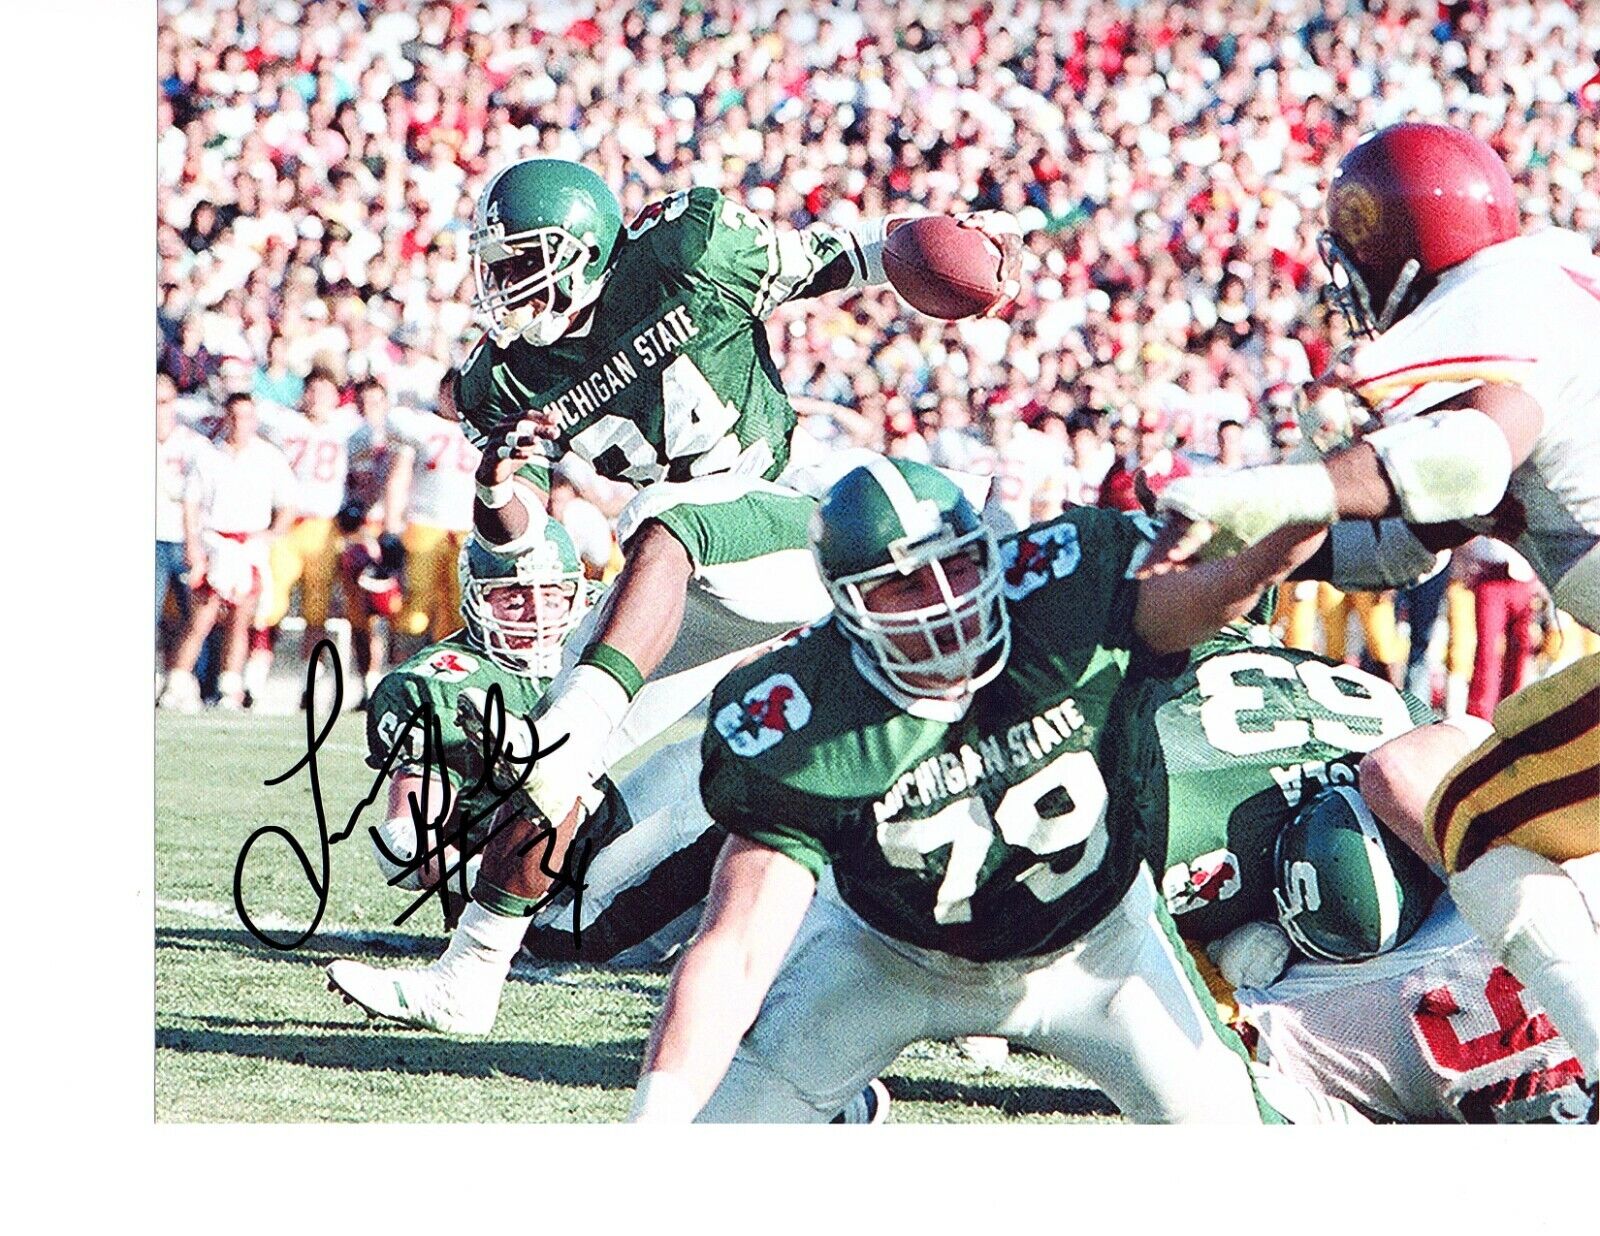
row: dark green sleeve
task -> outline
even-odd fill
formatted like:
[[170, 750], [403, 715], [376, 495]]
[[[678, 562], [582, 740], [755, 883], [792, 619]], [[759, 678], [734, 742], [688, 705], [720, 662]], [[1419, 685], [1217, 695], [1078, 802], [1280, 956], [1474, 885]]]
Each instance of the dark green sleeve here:
[[[800, 810], [802, 796], [760, 775], [753, 761], [730, 751], [712, 723], [705, 731], [700, 789], [703, 802], [712, 819], [726, 831], [775, 850], [796, 861], [818, 878], [832, 859], [824, 839], [818, 836], [815, 824], [805, 820], [806, 815], [821, 816]], [[714, 699], [712, 715], [716, 715], [718, 701]]]
[[820, 224], [801, 230], [776, 226], [714, 190], [704, 187], [690, 190], [688, 207], [679, 218], [656, 229], [657, 259], [687, 273], [696, 282], [712, 286], [723, 299], [736, 303], [754, 318], [765, 319], [780, 305], [800, 295], [824, 268], [846, 251], [846, 243], [835, 231]]
[[1147, 543], [1146, 522], [1107, 509], [1079, 507], [1061, 517], [1015, 534], [1016, 545], [1002, 555], [1008, 564], [1006, 594], [1013, 607], [1013, 621], [1035, 625], [1063, 648], [1095, 643], [1107, 649], [1124, 650], [1136, 647], [1133, 624], [1138, 582], [1129, 577], [1132, 565]]
[[805, 549], [808, 545], [808, 524], [817, 506], [813, 498], [758, 489], [720, 503], [684, 502], [663, 509], [651, 516], [663, 524], [685, 548], [697, 568], [741, 562], [785, 549]]
[[419, 708], [423, 695], [418, 682], [412, 675], [403, 671], [388, 673], [380, 682], [367, 709], [367, 766], [374, 769], [381, 768], [395, 747], [399, 746], [399, 754], [390, 766], [392, 771], [420, 768], [424, 750], [426, 714], [419, 712], [414, 723], [402, 734], [408, 718]]
[[498, 384], [494, 380], [495, 365], [503, 363], [498, 346], [486, 335], [453, 376], [452, 396], [461, 417], [480, 433], [505, 419], [512, 410], [505, 406]]
[[[511, 407], [502, 394], [502, 385], [494, 380], [495, 367], [505, 363], [503, 351], [486, 335], [452, 378], [452, 392], [465, 434], [473, 446], [481, 450], [486, 446], [489, 431], [521, 409]], [[529, 482], [543, 495], [550, 491], [550, 467], [548, 462], [534, 459], [519, 469], [517, 476]]]

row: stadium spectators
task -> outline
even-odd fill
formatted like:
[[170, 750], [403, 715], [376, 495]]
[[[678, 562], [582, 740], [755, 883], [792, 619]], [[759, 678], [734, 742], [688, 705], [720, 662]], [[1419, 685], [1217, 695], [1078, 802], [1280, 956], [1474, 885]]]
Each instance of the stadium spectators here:
[[525, 3], [521, 0], [162, 0], [158, 40], [158, 366], [184, 395], [218, 387], [227, 357], [242, 361], [259, 396], [293, 406], [313, 369], [330, 373], [347, 401], [356, 382], [378, 381], [393, 405], [432, 406], [439, 379], [472, 338], [467, 242], [472, 206], [490, 171], [520, 156], [580, 158], [617, 188], [627, 218], [653, 197], [694, 184], [714, 184], [758, 213], [795, 226], [895, 211], [1014, 210], [1027, 234], [1025, 292], [1006, 320], [947, 324], [916, 316], [886, 289], [786, 307], [772, 330], [775, 357], [791, 392], [844, 407], [840, 415], [808, 418], [840, 442], [1004, 473], [1017, 426], [1068, 439], [1025, 480], [1040, 509], [1098, 493], [1128, 423], [1154, 408], [1188, 446], [1209, 451], [1222, 421], [1238, 421], [1247, 461], [1266, 452], [1288, 393], [1328, 367], [1333, 350], [1316, 296], [1324, 276], [1314, 248], [1327, 176], [1357, 135], [1403, 118], [1439, 119], [1474, 129], [1501, 151], [1520, 187], [1526, 226], [1573, 226], [1600, 240], [1600, 111], [1592, 84], [1600, 46], [1600, 2], [1358, 4], [1349, 0], [1284, 0], [1268, 5], [930, 0], [912, 11], [884, 0], [796, 7], [774, 0]]

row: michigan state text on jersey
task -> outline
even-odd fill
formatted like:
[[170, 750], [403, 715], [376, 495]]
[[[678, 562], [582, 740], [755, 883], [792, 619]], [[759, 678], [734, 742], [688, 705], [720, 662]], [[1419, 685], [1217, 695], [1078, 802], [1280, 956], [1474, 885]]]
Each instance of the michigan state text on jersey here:
[[[514, 542], [544, 467], [535, 454], [573, 450], [611, 477], [644, 487], [617, 522], [626, 559], [609, 604], [575, 642], [574, 662], [550, 687], [548, 733], [564, 745], [530, 771], [526, 790], [549, 819], [563, 819], [598, 769], [700, 701], [726, 669], [764, 642], [822, 616], [828, 602], [803, 547], [812, 499], [769, 480], [783, 470], [795, 419], [768, 352], [762, 318], [784, 300], [884, 282], [882, 247], [894, 219], [869, 219], [837, 231], [820, 222], [800, 232], [774, 228], [708, 189], [691, 190], [652, 207], [624, 236], [615, 198], [595, 174], [560, 160], [528, 160], [502, 170], [483, 192], [471, 241], [479, 290], [476, 306], [489, 319], [492, 337], [447, 390], [445, 402], [499, 440], [487, 443], [475, 525], [496, 544]], [[1009, 216], [984, 211], [961, 219], [993, 240], [1003, 263], [1020, 262], [1020, 238]], [[519, 468], [532, 485], [513, 484]]]
[[[821, 1120], [915, 1039], [996, 1034], [1064, 1058], [1088, 1074], [1133, 1119], [1156, 1121], [1261, 1119], [1241, 1046], [1217, 1024], [1140, 856], [1137, 834], [1109, 830], [1098, 755], [1105, 723], [1135, 644], [1173, 653], [1248, 609], [1260, 593], [1239, 594], [1220, 569], [1205, 572], [1178, 597], [1167, 580], [1141, 586], [1131, 571], [1149, 532], [1141, 518], [1085, 508], [997, 543], [953, 484], [933, 469], [903, 460], [877, 460], [836, 483], [813, 520], [812, 547], [834, 605], [832, 618], [725, 678], [713, 695], [700, 792], [710, 814], [728, 833], [700, 930], [681, 963], [649, 1045], [633, 1116], [653, 1120]], [[1310, 549], [1289, 537], [1271, 546], [1285, 573]]]
[[[538, 347], [519, 334], [486, 338], [462, 367], [452, 393], [475, 444], [485, 446], [488, 432], [523, 413], [544, 409], [555, 416], [560, 429], [556, 452], [574, 451], [605, 476], [639, 485], [728, 472], [775, 480], [786, 465], [796, 420], [771, 355], [762, 321], [783, 301], [802, 291], [826, 265], [847, 252], [844, 238], [824, 228], [781, 232], [711, 188], [696, 188], [655, 203], [623, 230], [617, 217], [606, 245], [602, 225], [596, 229], [598, 255], [584, 265], [590, 310], [584, 326]], [[482, 229], [508, 228], [517, 194], [549, 197], [555, 177], [594, 174], [549, 160], [515, 165], [484, 193]], [[530, 477], [547, 488], [547, 471], [534, 464]], [[590, 198], [615, 208], [614, 198], [591, 191]]]
[[830, 864], [842, 899], [874, 928], [911, 943], [977, 961], [1035, 955], [1067, 945], [1125, 893], [1139, 860], [1132, 833], [1112, 836], [1105, 824], [1107, 797], [1097, 758], [1101, 735], [1132, 646], [1132, 589], [1124, 571], [1145, 538], [1133, 521], [1092, 510], [1078, 510], [1003, 544], [1001, 588], [1010, 605], [1010, 652], [1003, 669], [957, 716], [928, 702], [913, 712], [881, 689], [882, 677], [832, 619], [723, 681], [714, 693], [705, 743], [704, 794], [712, 816], [727, 829], [785, 853], [818, 875]]

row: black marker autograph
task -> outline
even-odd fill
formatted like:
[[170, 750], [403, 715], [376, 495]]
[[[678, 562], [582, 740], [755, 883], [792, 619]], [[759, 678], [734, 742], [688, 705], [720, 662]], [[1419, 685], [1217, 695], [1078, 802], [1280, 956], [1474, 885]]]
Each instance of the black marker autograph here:
[[[461, 898], [467, 898], [466, 869], [468, 861], [484, 847], [497, 830], [492, 825], [477, 841], [467, 842], [471, 829], [487, 820], [524, 785], [538, 760], [558, 750], [568, 740], [565, 734], [548, 748], [541, 748], [530, 720], [532, 752], [521, 757], [502, 749], [507, 719], [502, 693], [496, 683], [486, 693], [480, 772], [472, 787], [455, 792], [444, 774], [444, 746], [441, 722], [426, 699], [410, 712], [393, 739], [367, 794], [355, 804], [342, 830], [330, 835], [321, 788], [318, 755], [339, 716], [343, 700], [343, 670], [335, 646], [325, 638], [317, 643], [308, 662], [305, 687], [306, 753], [286, 771], [265, 781], [268, 786], [280, 785], [305, 768], [310, 782], [319, 840], [319, 861], [315, 869], [303, 844], [287, 829], [274, 823], [260, 827], [248, 837], [237, 856], [233, 888], [235, 908], [246, 929], [263, 944], [281, 951], [294, 951], [314, 934], [327, 909], [332, 846], [349, 838], [361, 815], [376, 799], [416, 727], [423, 729], [422, 793], [408, 792], [408, 806], [419, 843], [416, 856], [405, 860], [391, 852], [376, 827], [367, 829], [379, 851], [399, 869], [389, 882], [394, 886], [437, 859], [443, 870], [393, 922], [399, 927], [435, 894], [445, 906], [447, 885], [454, 879]], [[246, 906], [243, 891], [245, 869], [254, 846], [266, 836], [276, 836], [293, 851], [318, 904], [306, 930], [288, 939], [274, 937], [255, 923]], [[543, 841], [539, 870], [553, 881], [540, 903], [566, 888], [574, 890], [574, 947], [581, 947], [581, 898], [592, 849], [588, 838], [572, 838], [559, 868], [550, 866], [557, 826], [549, 821], [518, 847], [517, 856], [524, 856]], [[316, 722], [317, 665], [326, 654], [333, 684], [333, 703], [319, 731]], [[487, 790], [493, 790], [478, 811], [464, 814], [446, 831], [455, 802]], [[419, 842], [430, 824], [442, 834], [435, 846], [423, 852]], [[429, 799], [436, 772], [441, 788], [438, 812], [430, 817]], [[495, 784], [496, 764], [502, 761], [515, 772], [507, 784]], [[456, 862], [445, 866], [443, 856], [450, 846], [458, 846]]]

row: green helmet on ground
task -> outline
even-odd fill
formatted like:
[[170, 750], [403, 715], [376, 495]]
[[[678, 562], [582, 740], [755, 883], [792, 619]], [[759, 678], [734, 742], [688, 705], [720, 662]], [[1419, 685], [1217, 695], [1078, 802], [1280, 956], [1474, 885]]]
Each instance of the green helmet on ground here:
[[458, 563], [462, 613], [469, 640], [497, 664], [514, 673], [528, 677], [553, 678], [560, 668], [562, 643], [586, 613], [588, 603], [583, 568], [570, 536], [557, 520], [546, 518], [534, 543], [511, 554], [484, 543], [475, 532], [464, 545]]
[[1424, 862], [1382, 826], [1353, 787], [1335, 785], [1310, 802], [1280, 832], [1276, 845], [1277, 886], [1274, 891], [1280, 925], [1306, 955], [1329, 961], [1354, 961], [1386, 953], [1408, 940], [1427, 916], [1442, 886]]
[[528, 159], [505, 167], [491, 178], [477, 202], [469, 243], [476, 285], [473, 308], [483, 316], [497, 343], [503, 346], [518, 338], [543, 347], [563, 337], [578, 313], [596, 298], [622, 227], [621, 208], [614, 194], [599, 176], [580, 164], [558, 159]]
[[[942, 699], [972, 693], [1002, 672], [1010, 648], [1010, 630], [1002, 591], [1003, 569], [996, 540], [958, 487], [934, 467], [902, 459], [879, 458], [845, 475], [829, 492], [812, 518], [811, 541], [819, 571], [834, 603], [838, 624], [894, 688], [910, 695]], [[942, 598], [930, 606], [896, 612], [868, 609], [867, 596], [885, 580], [913, 575], [925, 566], [930, 567]], [[976, 583], [958, 593], [952, 587], [947, 568], [957, 556], [969, 556], [976, 566]]]

